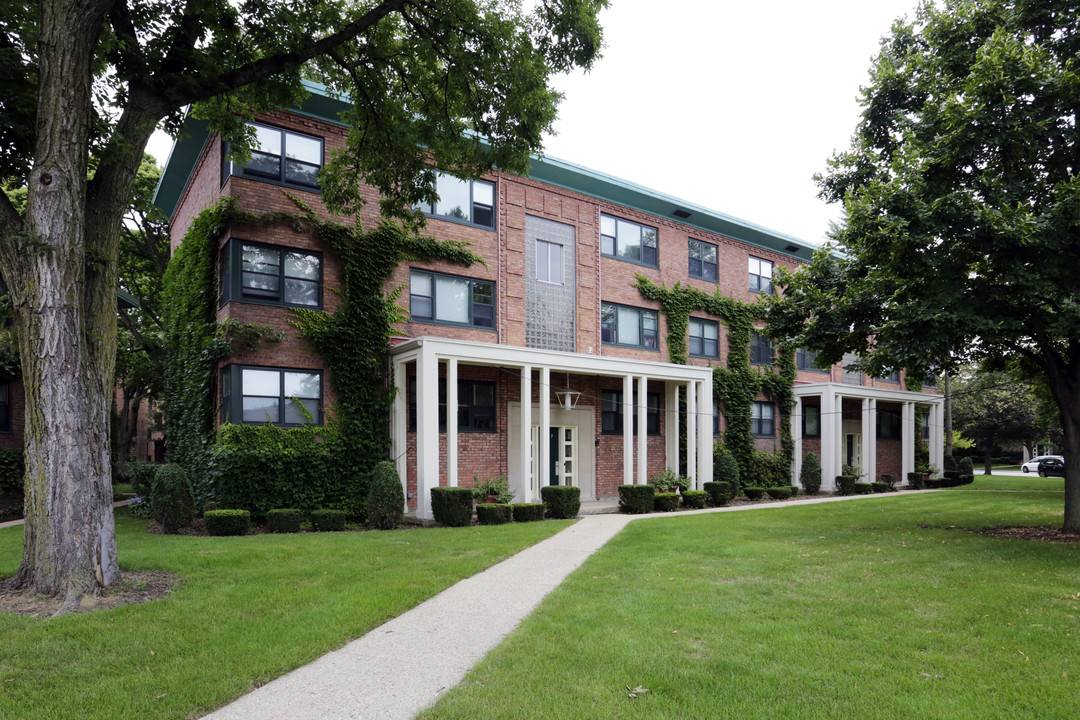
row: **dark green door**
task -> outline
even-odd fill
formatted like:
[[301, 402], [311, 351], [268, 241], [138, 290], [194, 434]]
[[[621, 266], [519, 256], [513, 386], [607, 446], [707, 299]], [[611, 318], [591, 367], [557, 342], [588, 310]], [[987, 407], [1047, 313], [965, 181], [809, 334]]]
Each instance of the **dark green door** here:
[[552, 426], [549, 430], [549, 485], [559, 485], [559, 475], [558, 471], [559, 455], [559, 446], [560, 428]]

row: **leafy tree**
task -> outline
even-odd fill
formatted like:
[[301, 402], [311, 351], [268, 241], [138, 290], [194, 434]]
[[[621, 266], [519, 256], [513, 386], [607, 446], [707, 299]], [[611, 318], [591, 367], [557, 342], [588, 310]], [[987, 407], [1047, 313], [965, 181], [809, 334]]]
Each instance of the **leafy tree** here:
[[966, 436], [976, 440], [984, 455], [984, 474], [990, 475], [994, 446], [1004, 442], [1028, 442], [1032, 436], [1038, 432], [1035, 427], [1036, 411], [1035, 397], [1025, 383], [1004, 372], [989, 372], [958, 376], [953, 382], [953, 411], [955, 428]]
[[897, 21], [872, 64], [869, 83], [862, 91], [863, 113], [849, 150], [832, 157], [828, 172], [818, 179], [824, 199], [844, 202], [845, 220], [831, 232], [837, 246], [820, 251], [808, 267], [778, 280], [787, 298], [773, 308], [771, 332], [816, 349], [825, 364], [839, 360], [845, 351], [858, 352], [871, 375], [902, 366], [910, 377], [923, 377], [934, 364], [945, 370], [980, 361], [999, 369], [1009, 360], [1019, 364], [1027, 378], [1042, 378], [1061, 413], [1066, 461], [1064, 529], [1080, 532], [1080, 309], [1076, 293], [1080, 264], [1080, 139], [1076, 125], [1080, 96], [1080, 18], [1074, 3], [1061, 0], [945, 0], [920, 6], [913, 21]]
[[529, 13], [506, 0], [315, 0], [299, 3], [276, 0], [207, 0], [179, 3], [156, 0], [0, 0], [0, 177], [28, 187], [25, 213], [0, 195], [0, 270], [9, 283], [26, 389], [26, 520], [22, 563], [12, 583], [48, 594], [66, 593], [65, 608], [118, 577], [111, 507], [108, 420], [117, 342], [117, 262], [123, 217], [149, 136], [160, 125], [176, 133], [188, 105], [228, 141], [234, 158], [248, 157], [254, 137], [243, 121], [261, 111], [298, 102], [306, 94], [300, 76], [314, 77], [355, 103], [342, 119], [351, 127], [346, 150], [328, 162], [322, 177], [323, 199], [335, 211], [351, 211], [360, 205], [360, 179], [382, 192], [384, 211], [410, 216], [409, 206], [433, 200], [431, 163], [457, 175], [473, 177], [492, 164], [522, 172], [554, 119], [559, 95], [547, 86], [551, 74], [590, 65], [598, 55], [602, 37], [596, 15], [606, 0], [540, 0]]

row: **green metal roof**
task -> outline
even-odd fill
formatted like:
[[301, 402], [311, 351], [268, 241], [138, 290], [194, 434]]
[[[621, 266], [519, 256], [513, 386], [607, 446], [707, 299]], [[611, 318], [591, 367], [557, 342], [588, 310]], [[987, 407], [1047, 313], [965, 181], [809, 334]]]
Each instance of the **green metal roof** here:
[[[817, 247], [804, 241], [606, 174], [555, 158], [534, 156], [528, 175], [537, 180], [662, 217], [672, 218], [682, 223], [808, 261]], [[174, 213], [181, 194], [209, 137], [208, 122], [187, 117], [181, 138], [175, 142], [158, 185], [154, 201], [170, 218]], [[296, 111], [327, 121], [339, 123], [339, 113], [347, 107], [347, 100], [332, 98], [324, 86], [304, 81], [311, 94]]]

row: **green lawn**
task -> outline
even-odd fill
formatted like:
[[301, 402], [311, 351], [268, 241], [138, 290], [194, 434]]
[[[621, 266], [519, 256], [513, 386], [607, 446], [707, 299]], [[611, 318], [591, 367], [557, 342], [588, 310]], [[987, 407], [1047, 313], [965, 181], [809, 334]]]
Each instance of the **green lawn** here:
[[[458, 581], [568, 526], [566, 521], [483, 527], [355, 533], [315, 533], [218, 538], [147, 535], [144, 521], [117, 515], [120, 562], [122, 570], [167, 569], [182, 580], [165, 601], [43, 620], [0, 613], [0, 719], [13, 720], [24, 718], [194, 718], [359, 636]], [[22, 527], [0, 529], [0, 577], [15, 572], [21, 555]]]
[[1063, 503], [1064, 479], [1059, 477], [1042, 478], [1032, 473], [1022, 476], [995, 475], [987, 476], [977, 472], [974, 477], [974, 482], [970, 485], [958, 486], [957, 490], [977, 491], [982, 490], [1014, 490], [1055, 492], [1062, 496], [1061, 502]]
[[[984, 537], [963, 528], [1024, 524], [1059, 525], [1062, 515], [1062, 492], [975, 492], [980, 489], [1026, 488], [1038, 478], [1008, 478], [992, 487], [979, 475], [972, 486], [958, 490], [829, 504], [634, 522], [551, 594], [529, 619], [422, 718], [576, 718], [1024, 718], [1074, 717], [1080, 690], [1080, 547]], [[649, 689], [635, 700], [628, 697], [626, 686]]]

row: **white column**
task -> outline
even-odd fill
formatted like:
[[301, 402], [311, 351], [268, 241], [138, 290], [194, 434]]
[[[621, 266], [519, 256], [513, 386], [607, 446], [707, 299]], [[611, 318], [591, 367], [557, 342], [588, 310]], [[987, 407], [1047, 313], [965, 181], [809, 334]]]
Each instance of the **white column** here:
[[633, 417], [631, 413], [633, 405], [633, 378], [630, 374], [623, 377], [622, 405], [620, 409], [623, 425], [623, 484], [634, 484], [633, 461]]
[[[538, 488], [550, 485], [550, 429], [551, 425], [550, 416], [550, 368], [543, 366], [540, 370], [539, 405], [539, 411], [540, 415], [539, 426], [537, 455], [538, 481]], [[531, 481], [528, 486], [531, 493]], [[526, 496], [530, 495], [527, 491]]]
[[902, 406], [902, 474], [901, 483], [908, 483], [908, 473], [914, 472], [915, 426], [914, 402], [905, 401]]
[[438, 360], [430, 346], [423, 344], [417, 357], [417, 384], [416, 388], [417, 404], [417, 493], [416, 513], [418, 518], [427, 519], [432, 518], [430, 492], [431, 488], [439, 486], [438, 380]]
[[458, 487], [458, 411], [457, 358], [450, 358], [447, 363], [446, 384], [447, 409], [446, 416], [446, 464], [447, 486], [452, 487]]
[[859, 460], [861, 476], [870, 482], [873, 472], [869, 465], [869, 440], [873, 433], [873, 419], [871, 411], [870, 398], [863, 398], [861, 402], [861, 451]]
[[794, 456], [791, 470], [792, 474], [792, 484], [801, 487], [800, 477], [802, 462], [802, 397], [796, 397], [794, 403], [790, 420], [791, 433], [794, 441]]
[[666, 381], [665, 389], [665, 467], [677, 472], [679, 467], [679, 435], [680, 425], [679, 402], [679, 385], [671, 381]]
[[407, 474], [407, 434], [408, 430], [407, 419], [407, 385], [406, 362], [402, 360], [393, 360], [393, 382], [396, 390], [392, 407], [391, 442], [391, 451], [402, 485], [403, 496], [406, 500], [406, 510], [408, 505]]
[[938, 468], [940, 472], [943, 468], [944, 445], [943, 411], [943, 403], [940, 398], [931, 405], [930, 420], [929, 451], [930, 463]]
[[690, 382], [686, 384], [687, 404], [687, 435], [686, 456], [687, 476], [691, 482], [691, 486], [696, 488], [697, 472], [697, 421], [699, 412], [698, 401], [697, 383]]
[[700, 490], [704, 482], [711, 481], [713, 476], [713, 453], [712, 430], [713, 402], [712, 384], [711, 379], [706, 382], [698, 383], [699, 396], [697, 406], [698, 413], [697, 418], [698, 440], [697, 447], [698, 451], [697, 476], [694, 489]]
[[842, 401], [838, 403], [838, 399], [832, 386], [827, 386], [821, 396], [821, 416], [820, 420], [822, 480], [822, 489], [829, 490], [835, 490], [835, 476], [839, 474], [838, 455], [839, 440], [837, 436], [838, 426], [836, 419], [839, 412], [838, 406], [842, 407]]
[[[530, 456], [530, 448], [532, 435], [531, 426], [531, 366], [526, 366], [521, 367], [520, 388], [520, 417], [519, 422], [520, 428], [518, 453], [520, 458], [519, 464], [520, 470], [519, 487], [510, 489], [515, 491], [516, 497], [528, 497], [531, 492], [532, 482]], [[543, 445], [542, 438], [538, 445]], [[538, 468], [541, 473], [543, 468]]]
[[876, 440], [877, 417], [876, 398], [870, 398], [868, 402], [869, 414], [870, 418], [869, 423], [869, 434], [864, 437], [863, 443], [867, 466], [867, 481], [874, 482], [878, 480], [877, 465]]
[[647, 480], [648, 469], [647, 456], [647, 383], [649, 379], [645, 376], [640, 376], [638, 380], [637, 405], [636, 410], [638, 431], [637, 442], [637, 467], [636, 480], [637, 484], [645, 484]]

